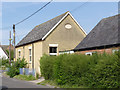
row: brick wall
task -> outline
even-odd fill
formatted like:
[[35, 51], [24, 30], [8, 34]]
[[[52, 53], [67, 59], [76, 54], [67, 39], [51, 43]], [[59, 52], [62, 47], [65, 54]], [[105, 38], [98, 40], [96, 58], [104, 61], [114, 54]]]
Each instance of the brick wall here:
[[113, 53], [112, 52], [112, 50], [116, 49], [120, 49], [120, 47], [111, 47], [113, 48], [101, 49], [91, 50], [79, 51], [74, 52], [77, 54], [84, 54], [90, 52], [96, 52], [100, 54], [104, 53], [105, 52], [109, 54]]

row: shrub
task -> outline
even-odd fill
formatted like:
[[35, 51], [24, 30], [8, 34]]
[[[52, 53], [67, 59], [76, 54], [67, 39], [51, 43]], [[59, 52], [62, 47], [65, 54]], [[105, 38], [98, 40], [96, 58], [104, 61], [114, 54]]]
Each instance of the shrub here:
[[89, 69], [88, 66], [90, 60], [89, 60], [91, 56], [79, 55], [72, 55], [64, 54], [66, 55], [52, 56], [48, 56], [46, 55], [41, 58], [40, 62], [41, 66], [40, 65], [41, 71], [42, 76], [44, 76], [46, 80], [47, 79], [52, 79], [54, 80], [55, 78], [57, 83], [62, 85], [63, 84], [70, 82], [72, 84], [76, 84], [74, 83], [78, 82], [78, 79], [75, 79], [81, 77], [82, 73]]
[[97, 53], [91, 56], [81, 55], [71, 54], [67, 54], [56, 56], [49, 56], [45, 55], [41, 58], [40, 62], [41, 74], [46, 78], [44, 79], [50, 80], [57, 81], [55, 82], [59, 85], [68, 85], [73, 86], [71, 85], [81, 86], [85, 86], [95, 88], [119, 88], [120, 86], [120, 51], [112, 55], [109, 55], [105, 53], [103, 54], [97, 54]]
[[1, 60], [0, 58], [0, 66], [10, 67], [9, 66], [9, 60], [7, 59], [2, 58]]
[[90, 70], [86, 72], [82, 78], [82, 81], [86, 83], [84, 85], [94, 88], [119, 88], [120, 86], [120, 63], [119, 65], [120, 61], [120, 57], [119, 59], [118, 55], [114, 54], [116, 55], [102, 55], [98, 58], [98, 62], [95, 66], [90, 68]]
[[21, 59], [23, 60], [18, 59], [17, 61], [13, 63], [13, 65], [9, 67], [9, 69], [7, 73], [10, 77], [14, 77], [14, 76], [19, 74], [19, 68], [24, 68], [27, 64], [25, 60], [26, 59]]
[[86, 56], [86, 57], [83, 55], [60, 55], [58, 60], [55, 61], [59, 63], [55, 63], [56, 65], [57, 66], [58, 66], [55, 71], [58, 76], [56, 77], [57, 79], [58, 84], [61, 84], [62, 85], [67, 83], [74, 84], [78, 82], [78, 79], [77, 78], [81, 77], [82, 73], [86, 71], [88, 68], [87, 63], [88, 65], [89, 56]]
[[[53, 68], [54, 58], [55, 56], [50, 57], [46, 55], [45, 55], [41, 58], [43, 60], [40, 61], [41, 65], [40, 64], [41, 71], [41, 75], [44, 76], [45, 79], [49, 79], [53, 77], [51, 77], [53, 73]], [[49, 59], [48, 60], [48, 58], [49, 58]], [[44, 62], [44, 60], [45, 60], [45, 61]], [[46, 73], [45, 74], [45, 72], [46, 72]]]
[[[15, 59], [14, 58], [14, 52], [15, 51], [11, 50], [11, 60]], [[9, 50], [6, 50], [6, 51], [9, 57]]]

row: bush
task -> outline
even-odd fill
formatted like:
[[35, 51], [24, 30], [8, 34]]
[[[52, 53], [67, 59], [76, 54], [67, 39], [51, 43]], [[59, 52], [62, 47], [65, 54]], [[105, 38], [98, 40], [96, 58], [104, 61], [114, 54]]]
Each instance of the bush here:
[[77, 78], [81, 77], [82, 73], [89, 69], [87, 65], [89, 62], [89, 56], [79, 55], [59, 55], [61, 56], [57, 56], [59, 57], [55, 64], [54, 71], [57, 73], [53, 75], [57, 75], [54, 77], [57, 79], [57, 83], [62, 85], [68, 83], [72, 84], [72, 85], [78, 82], [78, 79]]
[[[0, 66], [4, 66], [6, 68], [7, 67], [8, 68], [10, 66], [9, 61], [9, 59], [2, 58], [1, 60], [0, 58]], [[12, 64], [14, 61], [11, 61]]]
[[17, 61], [13, 63], [13, 65], [9, 67], [9, 69], [7, 73], [10, 77], [14, 77], [15, 75], [19, 75], [19, 71], [20, 73], [19, 68], [24, 68], [27, 64], [25, 60], [25, 59], [20, 60], [19, 58]]
[[7, 59], [2, 58], [1, 60], [0, 58], [0, 66], [10, 67], [9, 66], [9, 60]]
[[97, 53], [92, 56], [81, 55], [71, 54], [67, 54], [56, 56], [49, 56], [45, 55], [41, 58], [40, 63], [41, 72], [42, 76], [44, 76], [46, 80], [54, 80], [59, 85], [67, 85], [69, 84], [70, 86], [75, 85], [79, 86], [83, 86], [95, 88], [101, 88], [99, 87], [106, 88], [119, 88], [120, 86], [120, 51], [112, 55], [109, 55], [105, 53], [103, 54], [97, 54]]
[[[14, 52], [15, 51], [11, 50], [11, 60], [15, 59], [14, 58]], [[6, 50], [6, 51], [9, 57], [9, 50]]]
[[99, 57], [96, 65], [95, 66], [90, 68], [90, 70], [83, 74], [81, 81], [84, 82], [84, 85], [94, 88], [119, 88], [120, 86], [120, 65], [117, 64], [120, 63], [120, 61], [118, 61], [120, 58], [119, 59], [117, 55], [107, 55], [105, 56], [103, 55]]
[[[90, 57], [91, 56], [79, 55], [72, 55], [64, 54], [66, 55], [52, 56], [48, 56], [46, 55], [41, 58], [40, 62], [41, 66], [40, 64], [41, 72], [42, 76], [44, 76], [46, 80], [47, 79], [51, 79], [54, 80], [55, 78], [57, 83], [62, 85], [63, 84], [71, 82], [69, 83], [74, 84], [79, 81], [77, 80], [79, 79], [75, 79], [77, 76], [77, 78], [81, 77], [82, 73], [83, 72], [84, 72], [90, 68], [87, 66], [90, 60], [89, 61]], [[49, 68], [46, 68], [47, 67]]]
[[[44, 76], [45, 79], [51, 79], [52, 77], [51, 77], [53, 73], [53, 65], [55, 60], [54, 58], [55, 58], [55, 56], [49, 57], [50, 56], [45, 55], [41, 58], [42, 59], [40, 63], [42, 64], [40, 65], [41, 71], [43, 77]], [[46, 72], [46, 73], [43, 73]], [[46, 60], [44, 61], [44, 60]], [[48, 59], [49, 58], [49, 59]], [[46, 62], [45, 62], [46, 61]]]

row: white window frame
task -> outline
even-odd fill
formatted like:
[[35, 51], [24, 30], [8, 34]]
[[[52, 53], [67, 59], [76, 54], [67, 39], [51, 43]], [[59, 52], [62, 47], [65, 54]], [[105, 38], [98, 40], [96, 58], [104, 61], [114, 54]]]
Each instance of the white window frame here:
[[112, 49], [112, 53], [116, 53], [114, 52], [119, 51], [119, 49]]
[[55, 55], [57, 56], [57, 53], [49, 53], [50, 56]]
[[23, 59], [25, 55], [25, 47], [23, 45]]
[[58, 55], [63, 54], [73, 54], [75, 52], [73, 51], [62, 51], [58, 53], [60, 54]]
[[58, 44], [49, 44], [49, 47], [58, 47]]
[[84, 54], [86, 55], [92, 55], [92, 52], [88, 52], [86, 53]]
[[32, 49], [32, 46], [31, 46], [29, 47], [28, 48], [28, 49]]
[[[31, 54], [30, 56], [30, 50], [29, 52], [29, 63], [33, 62], [32, 61], [32, 48], [31, 47], [28, 49], [31, 50]], [[30, 58], [31, 56], [31, 61], [30, 62]]]
[[74, 52], [75, 51], [70, 51], [70, 54], [73, 54]]
[[[50, 48], [51, 47], [57, 47], [57, 48], [58, 49], [58, 45], [59, 44], [49, 44], [49, 50]], [[49, 53], [50, 56], [55, 55], [57, 56], [57, 53], [51, 53], [50, 54], [50, 50]], [[57, 50], [57, 52], [59, 51]]]
[[72, 26], [70, 23], [66, 23], [68, 24], [65, 24], [65, 28], [69, 30], [73, 27]]
[[[18, 57], [21, 58], [21, 49], [18, 49]], [[20, 52], [20, 53], [19, 54], [19, 52]]]

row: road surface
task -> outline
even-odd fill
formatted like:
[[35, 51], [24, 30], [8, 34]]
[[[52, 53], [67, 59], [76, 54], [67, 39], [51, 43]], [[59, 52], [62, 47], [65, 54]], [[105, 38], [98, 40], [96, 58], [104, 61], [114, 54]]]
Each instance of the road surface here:
[[50, 87], [40, 85], [36, 85], [36, 84], [28, 81], [18, 80], [13, 78], [9, 78], [2, 76], [2, 87], [5, 88], [48, 88]]

